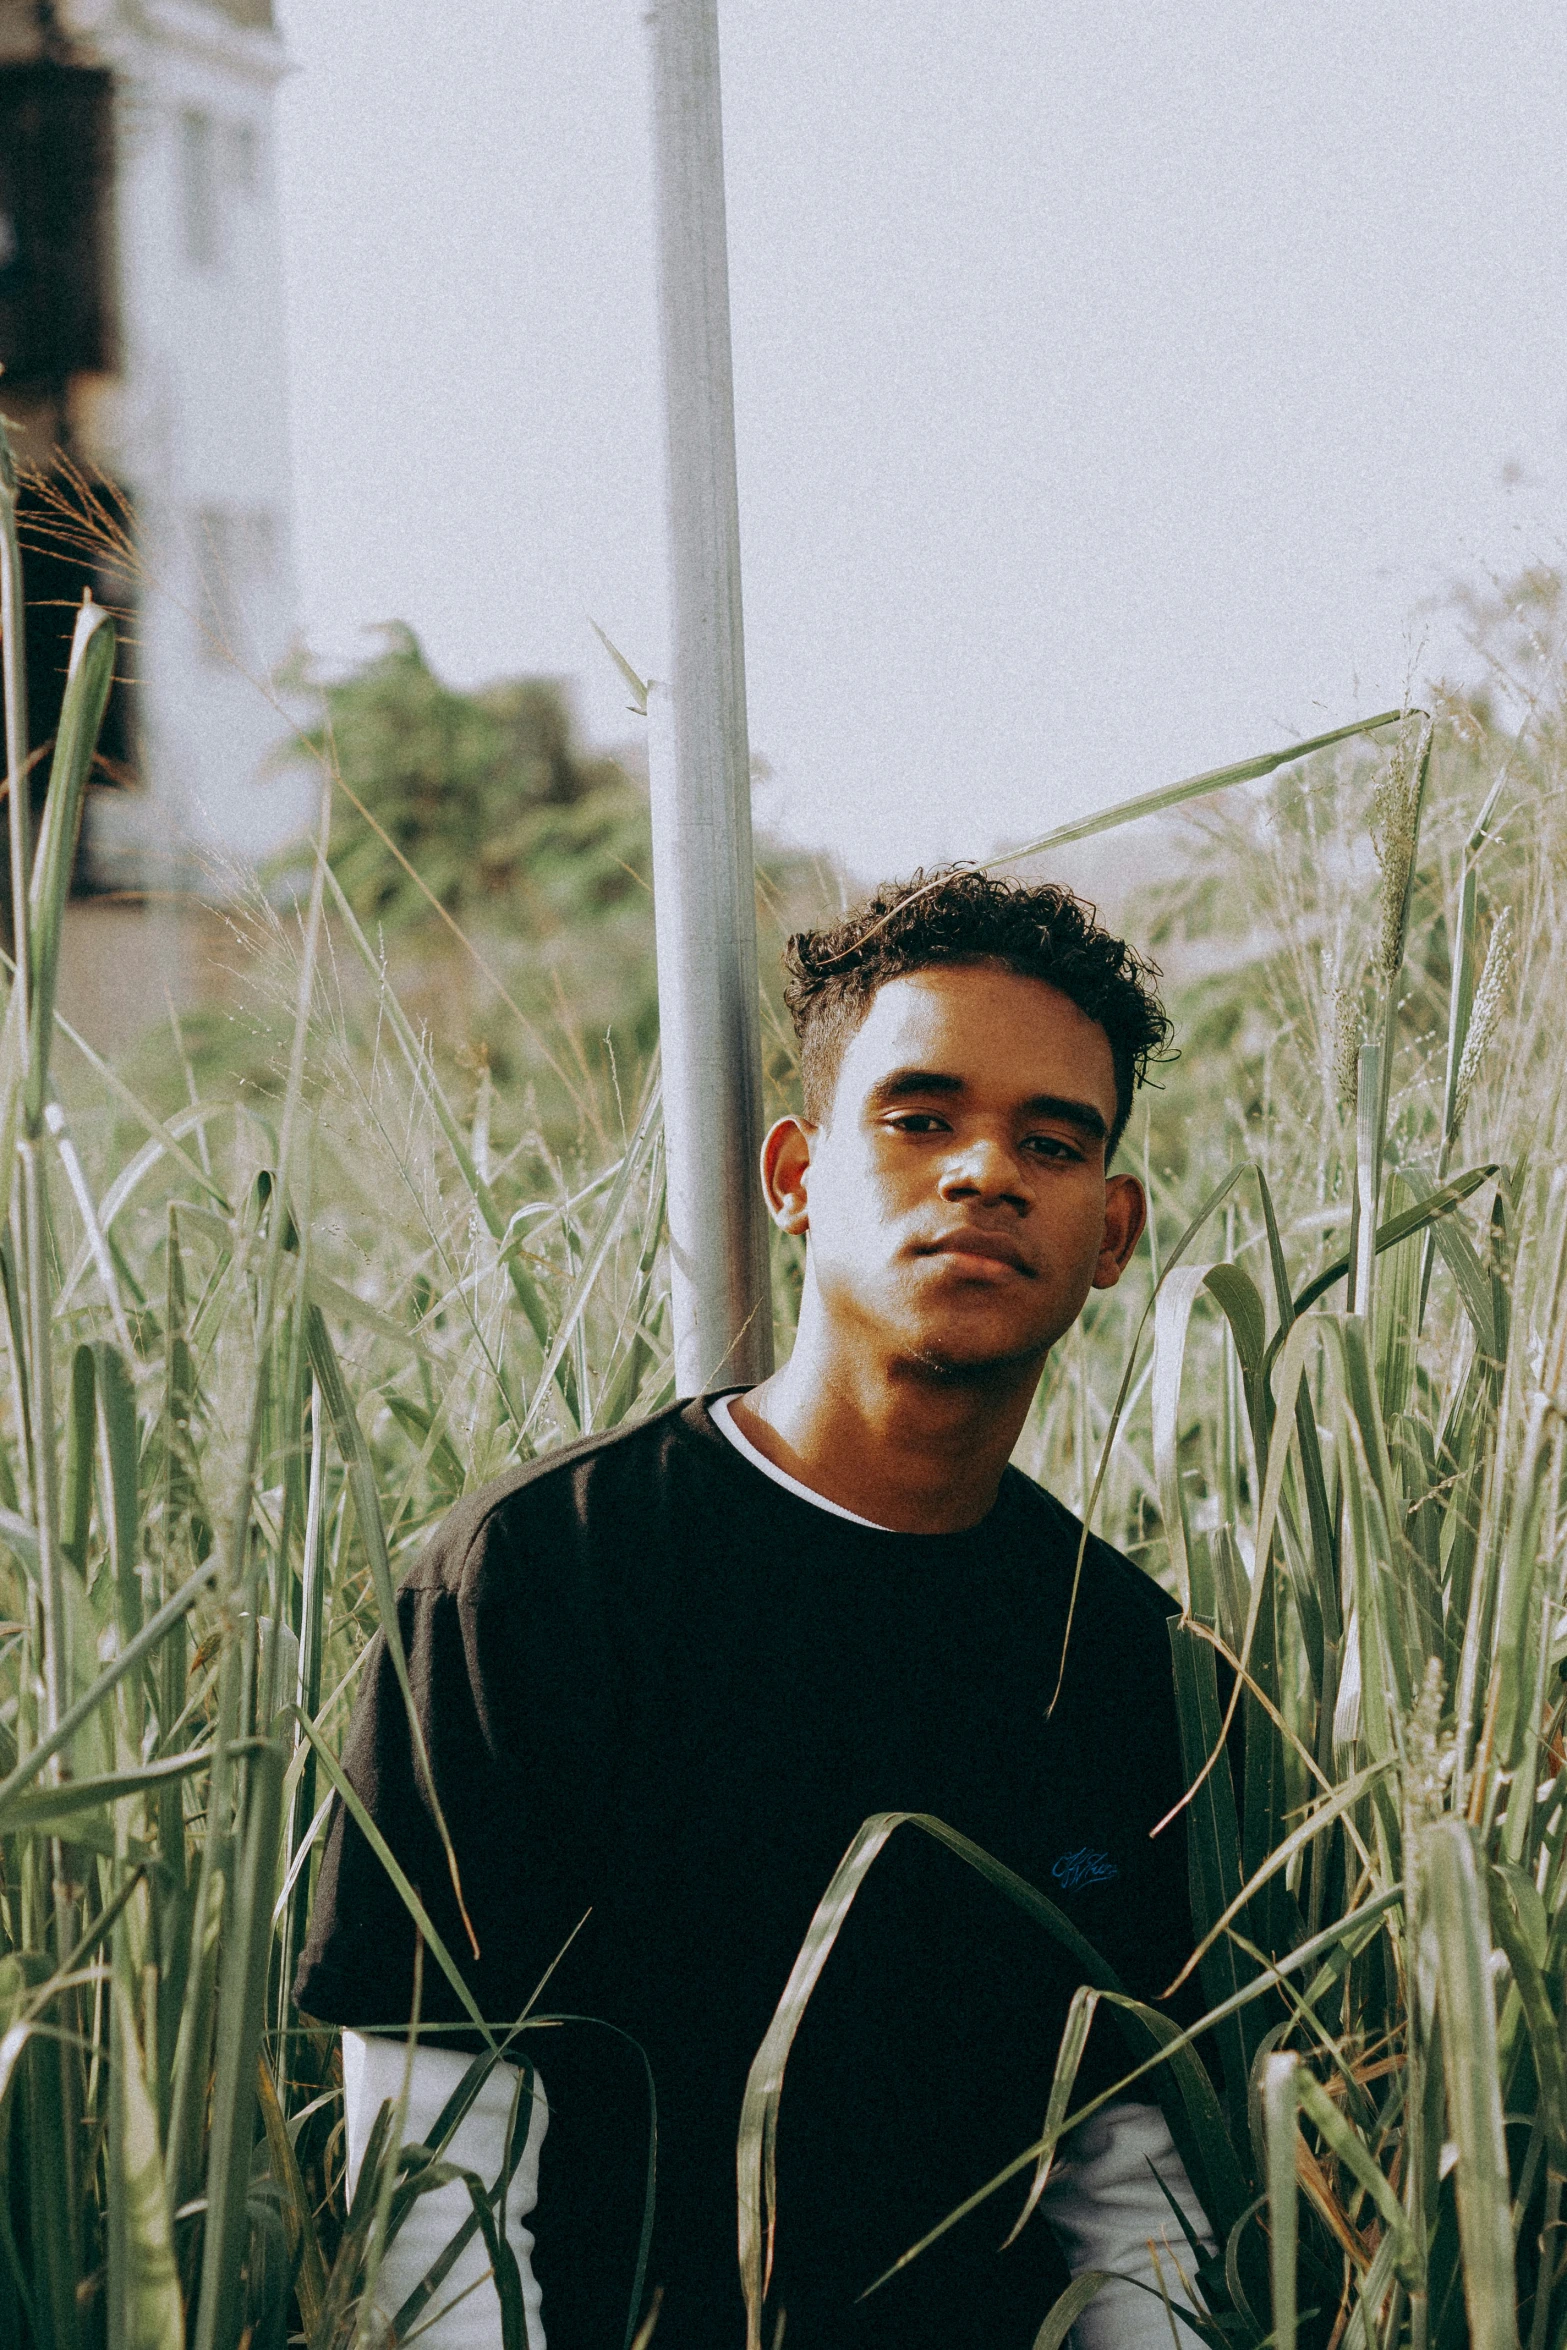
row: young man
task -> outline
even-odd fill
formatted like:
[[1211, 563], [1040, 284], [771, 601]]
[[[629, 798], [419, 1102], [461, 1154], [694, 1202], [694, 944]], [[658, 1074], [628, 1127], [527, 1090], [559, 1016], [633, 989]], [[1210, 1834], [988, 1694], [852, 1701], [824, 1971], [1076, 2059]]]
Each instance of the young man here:
[[[803, 1111], [771, 1129], [761, 1170], [775, 1222], [807, 1242], [797, 1341], [788, 1364], [756, 1390], [708, 1395], [531, 1464], [458, 1505], [402, 1588], [399, 1613], [415, 1698], [481, 1955], [471, 1961], [390, 1665], [372, 1658], [343, 1763], [491, 2020], [510, 2024], [558, 1957], [538, 2012], [592, 2019], [530, 2029], [520, 2048], [538, 2072], [532, 2131], [509, 2209], [535, 2349], [605, 2350], [623, 2338], [648, 2155], [644, 2053], [658, 2089], [657, 2214], [647, 2282], [664, 2289], [655, 2350], [737, 2350], [745, 2331], [736, 2257], [735, 2137], [746, 2076], [825, 1886], [863, 1820], [883, 1810], [933, 1813], [1048, 1894], [1138, 1996], [1156, 2001], [1191, 1947], [1183, 1830], [1149, 1833], [1183, 1792], [1166, 1628], [1172, 1605], [1129, 1561], [1090, 1539], [1075, 1600], [1079, 1521], [1008, 1463], [1051, 1348], [1128, 1264], [1146, 1218], [1140, 1183], [1109, 1166], [1138, 1082], [1169, 1031], [1145, 967], [1070, 894], [956, 871], [880, 895], [835, 926], [791, 941], [789, 1001], [801, 1043]], [[944, 1847], [909, 1827], [890, 1840], [845, 1921], [791, 2054], [778, 2135], [778, 2229], [766, 2333], [785, 2315], [793, 2350], [1027, 2350], [1071, 2263], [1153, 2276], [1149, 2238], [1184, 2247], [1159, 2180], [1203, 2223], [1156, 2106], [1114, 2104], [1069, 2143], [1044, 2209], [1005, 2250], [1027, 2178], [979, 2208], [868, 2300], [865, 2288], [1038, 2135], [1075, 1973], [1060, 1946]], [[397, 2094], [409, 2013], [415, 1938], [390, 1879], [342, 1810], [333, 1821], [297, 1997], [306, 2012], [343, 2024], [352, 2158], [381, 2096]], [[1092, 2302], [1076, 2339], [1099, 2350], [1171, 2340], [1159, 2298], [1117, 2283]], [[380, 2298], [393, 2311], [466, 2207], [421, 2206], [393, 2250]], [[419, 2053], [408, 2136], [429, 2126], [465, 2062], [451, 2046]], [[508, 2103], [499, 2085], [455, 2153], [495, 2178]], [[493, 2287], [482, 2285], [427, 2339], [499, 2342]], [[1128, 2068], [1107, 2014], [1092, 2031], [1079, 2094], [1112, 2084]], [[425, 2019], [461, 2018], [440, 1973], [424, 1965]]]

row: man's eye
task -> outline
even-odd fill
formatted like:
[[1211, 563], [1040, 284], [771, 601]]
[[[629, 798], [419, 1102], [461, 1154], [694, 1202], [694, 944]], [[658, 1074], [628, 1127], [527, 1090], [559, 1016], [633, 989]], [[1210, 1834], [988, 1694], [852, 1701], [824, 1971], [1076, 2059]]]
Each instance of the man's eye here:
[[1085, 1156], [1080, 1148], [1060, 1137], [1048, 1135], [1026, 1137], [1024, 1147], [1034, 1154], [1053, 1160], [1063, 1160], [1079, 1164]]
[[920, 1135], [949, 1130], [946, 1121], [932, 1113], [902, 1113], [887, 1121], [894, 1131]]

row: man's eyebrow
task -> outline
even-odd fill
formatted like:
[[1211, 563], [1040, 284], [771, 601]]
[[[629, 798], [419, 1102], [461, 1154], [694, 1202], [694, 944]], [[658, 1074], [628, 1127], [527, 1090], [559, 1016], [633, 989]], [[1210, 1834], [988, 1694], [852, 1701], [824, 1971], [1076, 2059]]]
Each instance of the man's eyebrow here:
[[1023, 1105], [1025, 1116], [1045, 1118], [1072, 1125], [1094, 1139], [1107, 1139], [1109, 1130], [1103, 1114], [1095, 1105], [1071, 1098], [1046, 1094], [1034, 1097]]
[[880, 1079], [871, 1087], [868, 1099], [871, 1107], [880, 1107], [917, 1095], [955, 1095], [966, 1091], [965, 1082], [960, 1076], [913, 1067], [894, 1070]]
[[[867, 1106], [875, 1111], [916, 1096], [956, 1097], [967, 1090], [964, 1079], [954, 1074], [911, 1067], [892, 1071], [871, 1087]], [[1044, 1118], [1071, 1125], [1093, 1139], [1108, 1139], [1109, 1128], [1101, 1111], [1091, 1102], [1044, 1093], [1027, 1099], [1020, 1107], [1024, 1118]]]

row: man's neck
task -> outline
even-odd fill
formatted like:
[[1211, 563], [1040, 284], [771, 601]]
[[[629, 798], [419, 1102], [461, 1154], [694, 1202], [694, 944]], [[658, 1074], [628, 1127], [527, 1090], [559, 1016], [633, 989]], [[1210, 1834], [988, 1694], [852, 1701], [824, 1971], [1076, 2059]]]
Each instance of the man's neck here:
[[741, 1432], [776, 1466], [826, 1498], [888, 1529], [929, 1534], [959, 1531], [978, 1524], [991, 1508], [1039, 1379], [1040, 1364], [996, 1366], [983, 1376], [959, 1377], [906, 1363], [861, 1357], [806, 1320], [789, 1362], [765, 1383], [732, 1401], [731, 1410]]

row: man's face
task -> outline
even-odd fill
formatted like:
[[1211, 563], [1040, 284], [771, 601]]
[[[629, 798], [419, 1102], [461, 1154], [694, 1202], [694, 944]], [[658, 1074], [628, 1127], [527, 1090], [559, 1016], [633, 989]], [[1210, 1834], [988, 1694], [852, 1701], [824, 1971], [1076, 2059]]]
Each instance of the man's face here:
[[1113, 1286], [1137, 1242], [1145, 1213], [1135, 1178], [1105, 1175], [1106, 1140], [1117, 1109], [1113, 1061], [1105, 1031], [1050, 985], [987, 965], [936, 968], [886, 982], [846, 1048], [827, 1124], [802, 1126], [773, 1153], [769, 1185], [780, 1221], [809, 1232], [812, 1279], [829, 1323], [848, 1342], [952, 1376], [1042, 1358], [1080, 1313], [1091, 1286]]

